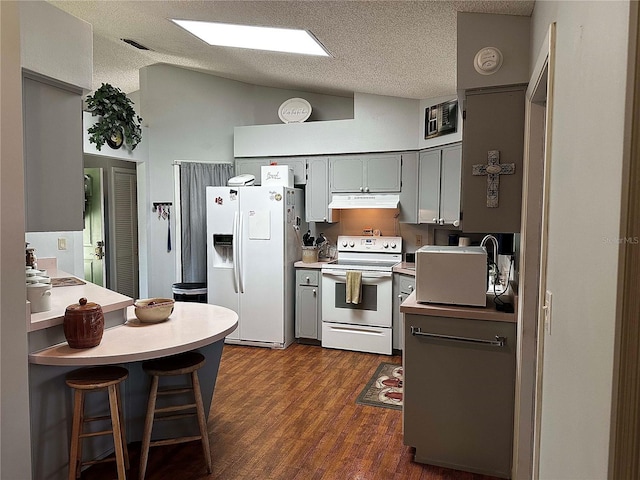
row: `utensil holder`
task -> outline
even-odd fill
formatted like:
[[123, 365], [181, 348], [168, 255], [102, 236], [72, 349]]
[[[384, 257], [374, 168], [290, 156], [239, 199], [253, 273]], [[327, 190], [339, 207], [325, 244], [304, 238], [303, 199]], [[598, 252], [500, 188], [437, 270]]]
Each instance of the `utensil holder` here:
[[317, 246], [302, 246], [302, 261], [305, 263], [314, 263], [318, 262], [318, 250]]

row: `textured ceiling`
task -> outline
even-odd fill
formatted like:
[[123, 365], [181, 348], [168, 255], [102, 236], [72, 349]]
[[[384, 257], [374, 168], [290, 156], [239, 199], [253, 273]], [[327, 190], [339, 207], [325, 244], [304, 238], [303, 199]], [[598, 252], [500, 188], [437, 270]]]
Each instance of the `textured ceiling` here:
[[[98, 88], [102, 82], [110, 83], [128, 93], [139, 90], [138, 70], [142, 67], [159, 63], [175, 65], [253, 84], [348, 96], [356, 92], [420, 99], [449, 95], [456, 91], [456, 13], [461, 12], [531, 15], [535, 1], [524, 0], [448, 1], [433, 0], [413, 1], [327, 1], [305, 0], [281, 1], [55, 1], [49, 3], [93, 25], [94, 45], [93, 89]], [[209, 46], [170, 22], [171, 18], [308, 29], [324, 44], [333, 57], [319, 57]], [[152, 50], [142, 51], [122, 42], [122, 38], [132, 39]]]

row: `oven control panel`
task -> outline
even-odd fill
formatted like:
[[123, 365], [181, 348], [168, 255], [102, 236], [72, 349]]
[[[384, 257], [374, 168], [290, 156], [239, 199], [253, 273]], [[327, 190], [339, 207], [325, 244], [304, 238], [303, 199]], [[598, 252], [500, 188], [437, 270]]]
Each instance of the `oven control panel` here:
[[337, 242], [338, 251], [348, 252], [397, 253], [402, 253], [402, 237], [367, 236], [339, 236]]

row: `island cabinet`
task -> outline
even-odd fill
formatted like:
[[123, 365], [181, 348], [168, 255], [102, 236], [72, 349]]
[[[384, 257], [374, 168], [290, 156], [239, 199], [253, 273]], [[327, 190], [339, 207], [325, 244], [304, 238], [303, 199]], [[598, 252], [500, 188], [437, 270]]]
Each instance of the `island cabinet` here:
[[[135, 316], [132, 299], [87, 283], [81, 286], [55, 287], [53, 295], [57, 296], [51, 311], [31, 314], [29, 338], [29, 384], [33, 470], [31, 478], [39, 479], [62, 480], [68, 478], [69, 450], [69, 435], [73, 416], [72, 394], [65, 382], [65, 375], [74, 369], [99, 365], [122, 365], [128, 370], [128, 377], [121, 386], [121, 394], [127, 442], [139, 442], [142, 437], [150, 386], [150, 378], [142, 368], [142, 361], [195, 350], [205, 355], [206, 361], [199, 374], [203, 405], [208, 416], [225, 337], [237, 327], [238, 318], [235, 312], [219, 306], [193, 302], [177, 302], [167, 321], [156, 323], [141, 323]], [[81, 295], [100, 302], [105, 316], [105, 329], [99, 346], [83, 349], [71, 349], [63, 337], [64, 305]], [[163, 422], [154, 427], [154, 439], [197, 434], [196, 423]], [[103, 458], [113, 452], [113, 443], [109, 436], [99, 436], [84, 444], [83, 458], [94, 460]], [[85, 406], [90, 415], [101, 414], [108, 410], [106, 394], [88, 396]]]
[[423, 463], [504, 478], [511, 478], [516, 362], [516, 315], [495, 311], [490, 300], [487, 308], [434, 306], [417, 304], [413, 293], [401, 306], [404, 317], [404, 347], [403, 351], [404, 391], [403, 428], [405, 445], [415, 447], [415, 462]]
[[331, 157], [329, 161], [329, 172], [330, 192], [335, 193], [377, 193], [400, 192], [401, 188], [401, 176], [402, 154], [398, 153], [388, 154], [371, 154], [347, 156], [339, 156]]
[[261, 185], [261, 167], [273, 164], [282, 165], [287, 165], [293, 170], [294, 182], [295, 185], [306, 185], [306, 158], [302, 157], [264, 157], [260, 158], [235, 158], [235, 175], [246, 174], [251, 174], [255, 176], [255, 185]]
[[418, 223], [423, 223], [441, 225], [452, 225], [456, 227], [460, 225], [461, 195], [462, 145], [459, 143], [449, 146], [431, 149], [420, 152], [419, 162], [418, 189]]
[[296, 296], [295, 319], [295, 338], [321, 340], [321, 334], [322, 330], [321, 325], [321, 271], [318, 269], [296, 268]]

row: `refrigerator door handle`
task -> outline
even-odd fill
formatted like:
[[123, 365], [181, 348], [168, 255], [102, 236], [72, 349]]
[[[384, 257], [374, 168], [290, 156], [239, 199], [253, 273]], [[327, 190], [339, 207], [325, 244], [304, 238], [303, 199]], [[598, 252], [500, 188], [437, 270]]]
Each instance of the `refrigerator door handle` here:
[[239, 229], [238, 240], [239, 247], [238, 252], [238, 271], [239, 285], [240, 293], [244, 293], [243, 268], [242, 256], [244, 246], [244, 242], [243, 235], [244, 234], [243, 227], [243, 215], [242, 210], [239, 214], [238, 229]]
[[234, 216], [232, 234], [233, 234], [232, 245], [232, 251], [233, 273], [233, 278], [234, 290], [237, 294], [239, 290], [238, 287], [238, 217], [239, 213], [235, 211]]

